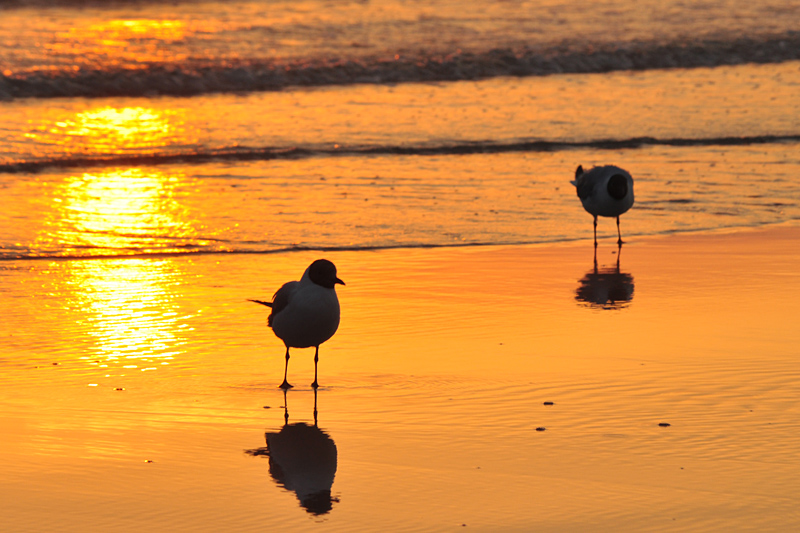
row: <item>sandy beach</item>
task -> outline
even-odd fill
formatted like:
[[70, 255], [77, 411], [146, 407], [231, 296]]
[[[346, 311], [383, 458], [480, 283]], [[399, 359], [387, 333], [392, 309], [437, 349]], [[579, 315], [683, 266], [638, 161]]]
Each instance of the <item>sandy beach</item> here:
[[[0, 448], [6, 464], [0, 475], [0, 507], [5, 531], [304, 531], [791, 531], [800, 527], [797, 454], [800, 449], [800, 372], [797, 368], [800, 228], [784, 225], [752, 230], [630, 238], [618, 258], [612, 239], [601, 240], [594, 270], [591, 241], [556, 244], [316, 253], [203, 255], [112, 259], [19, 261], [1, 267], [0, 288], [8, 304], [2, 316]], [[283, 347], [266, 326], [266, 310], [245, 300], [268, 297], [281, 282], [298, 277], [309, 261], [321, 255], [335, 261], [347, 286], [338, 290], [343, 311], [340, 332], [320, 349], [320, 391], [312, 392], [313, 350], [296, 350], [288, 370], [296, 389], [281, 392]], [[308, 428], [308, 449], [335, 446], [336, 456], [300, 475], [284, 463], [282, 473], [264, 453], [266, 432], [278, 434], [285, 423], [314, 425], [315, 400], [319, 431]], [[336, 472], [322, 507], [308, 502], [309, 478], [324, 479]]]

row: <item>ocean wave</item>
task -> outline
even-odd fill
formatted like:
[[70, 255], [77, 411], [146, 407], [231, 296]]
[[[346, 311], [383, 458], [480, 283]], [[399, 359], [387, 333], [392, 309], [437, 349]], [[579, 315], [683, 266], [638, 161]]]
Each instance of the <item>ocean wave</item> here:
[[388, 84], [414, 82], [436, 82], [484, 79], [501, 76], [540, 76], [564, 73], [600, 73], [613, 71], [708, 67], [749, 63], [773, 63], [800, 59], [800, 32], [792, 31], [778, 35], [672, 43], [632, 42], [593, 45], [565, 43], [547, 48], [496, 49], [482, 53], [457, 52], [432, 56], [406, 56], [399, 54], [392, 58], [354, 59], [315, 59], [288, 61], [247, 61], [201, 64], [153, 64], [134, 69], [57, 71], [0, 74], [0, 99], [74, 97], [192, 96], [211, 93], [273, 91], [294, 87], [330, 86], [353, 84]]
[[331, 148], [269, 147], [217, 149], [191, 153], [174, 153], [125, 155], [102, 157], [69, 157], [0, 163], [0, 173], [10, 174], [43, 172], [50, 169], [90, 168], [124, 166], [150, 166], [174, 164], [201, 164], [218, 161], [263, 161], [279, 159], [304, 159], [312, 157], [325, 157], [391, 155], [415, 156], [460, 155], [525, 152], [550, 152], [575, 149], [617, 150], [626, 149], [635, 149], [647, 146], [701, 147], [706, 146], [739, 146], [780, 143], [800, 143], [800, 135], [762, 135], [756, 136], [701, 138], [668, 138], [640, 137], [625, 139], [606, 139], [586, 141], [562, 141], [530, 140], [508, 143], [472, 143], [414, 146], [349, 146], [335, 145]]

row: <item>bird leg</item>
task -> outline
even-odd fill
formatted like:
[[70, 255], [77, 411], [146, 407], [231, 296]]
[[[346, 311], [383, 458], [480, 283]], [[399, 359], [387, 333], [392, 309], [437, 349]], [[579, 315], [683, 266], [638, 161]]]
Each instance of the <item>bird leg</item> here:
[[290, 358], [289, 350], [288, 346], [287, 346], [285, 358], [285, 371], [283, 383], [279, 387], [285, 390], [294, 387], [287, 382], [288, 367], [288, 363]]
[[285, 388], [283, 389], [284, 395], [284, 415], [285, 425], [288, 425], [289, 418], [288, 407], [287, 394], [287, 389]]
[[317, 427], [318, 421], [317, 399], [317, 390], [318, 389], [314, 388], [314, 408], [313, 412], [314, 422], [314, 426]]
[[616, 218], [617, 227], [618, 231], [618, 242], [617, 242], [620, 247], [623, 243], [622, 238], [621, 240], [620, 225], [620, 220], [618, 215]]
[[318, 356], [319, 346], [316, 346], [315, 357], [314, 356], [315, 370], [315, 379], [313, 383], [311, 385], [315, 390], [318, 388], [317, 373]]
[[597, 222], [597, 218], [598, 218], [595, 214], [593, 223], [594, 227], [594, 243], [595, 249], [598, 245], [596, 235]]

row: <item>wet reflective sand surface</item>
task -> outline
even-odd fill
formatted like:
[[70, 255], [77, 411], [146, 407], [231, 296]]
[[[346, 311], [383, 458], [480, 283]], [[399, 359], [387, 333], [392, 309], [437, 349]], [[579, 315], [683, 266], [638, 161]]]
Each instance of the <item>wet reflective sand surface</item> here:
[[[284, 348], [266, 327], [267, 310], [245, 300], [269, 297], [284, 280], [297, 279], [316, 253], [66, 260], [17, 261], [0, 266], [0, 286], [7, 308], [0, 318], [0, 426], [5, 466], [0, 474], [0, 506], [6, 527], [16, 531], [165, 530], [197, 531], [304, 530], [320, 526], [339, 531], [472, 529], [477, 530], [786, 531], [798, 528], [800, 425], [797, 316], [800, 291], [798, 229], [782, 227], [733, 233], [630, 238], [619, 257], [611, 239], [601, 239], [594, 267], [591, 241], [550, 245], [328, 253], [348, 286], [338, 288], [343, 318], [339, 332], [320, 348], [320, 390], [313, 394], [313, 350], [295, 350], [288, 370], [295, 387], [285, 396], [279, 388]], [[297, 453], [280, 454], [282, 441]], [[271, 457], [264, 455], [272, 434]]]

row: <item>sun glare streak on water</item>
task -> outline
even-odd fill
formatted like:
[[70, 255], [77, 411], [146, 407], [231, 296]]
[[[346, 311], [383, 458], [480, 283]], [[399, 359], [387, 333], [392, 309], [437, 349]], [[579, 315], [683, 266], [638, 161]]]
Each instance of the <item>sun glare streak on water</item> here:
[[63, 128], [65, 137], [80, 138], [85, 148], [113, 154], [110, 148], [125, 149], [148, 147], [162, 147], [166, 140], [181, 133], [167, 117], [166, 110], [157, 110], [140, 107], [115, 108], [110, 106], [86, 111], [77, 114], [74, 121], [57, 122], [56, 126]]
[[[190, 329], [186, 316], [172, 300], [173, 291], [183, 282], [181, 270], [168, 261], [137, 259], [129, 259], [112, 262], [98, 261], [55, 263], [53, 267], [55, 280], [46, 295], [51, 304], [69, 314], [76, 313], [74, 328], [82, 332], [79, 360], [99, 368], [107, 368], [110, 373], [155, 370], [185, 351], [185, 335]], [[42, 250], [60, 250], [67, 255], [80, 255], [86, 250], [104, 253], [179, 248], [185, 240], [195, 242], [199, 226], [176, 197], [176, 189], [185, 186], [186, 179], [181, 173], [127, 168], [63, 175], [62, 179], [37, 183], [44, 191], [37, 198], [39, 214], [35, 231], [37, 246]], [[134, 129], [124, 134], [135, 135]]]
[[101, 104], [73, 101], [65, 105], [48, 106], [46, 113], [33, 117], [21, 118], [30, 124], [21, 138], [34, 156], [40, 158], [95, 157], [122, 156], [134, 154], [143, 155], [162, 153], [165, 148], [177, 151], [191, 149], [196, 146], [196, 125], [187, 125], [188, 109], [179, 107], [155, 106], [143, 99], [131, 99], [123, 106], [107, 101]]
[[182, 283], [182, 272], [167, 260], [126, 259], [114, 262], [92, 261], [65, 263], [66, 267], [59, 278], [61, 284], [53, 289], [49, 296], [61, 302], [64, 308], [78, 313], [75, 319], [81, 330], [93, 340], [86, 355], [81, 355], [80, 359], [114, 374], [132, 370], [145, 371], [156, 370], [186, 351], [186, 334], [193, 329], [187, 322], [191, 317], [182, 312], [174, 300], [174, 294]]
[[180, 250], [185, 242], [196, 242], [201, 227], [177, 197], [176, 190], [185, 188], [187, 178], [180, 172], [165, 172], [159, 169], [127, 168], [67, 175], [63, 181], [48, 184], [48, 197], [40, 200], [45, 208], [42, 213], [42, 225], [36, 238], [37, 246], [43, 250], [61, 250], [63, 255], [80, 255], [86, 251], [104, 253], [170, 250]]
[[[75, 58], [71, 69], [94, 68], [101, 66], [107, 68], [138, 68], [146, 64], [185, 61], [189, 56], [188, 51], [173, 46], [181, 42], [190, 34], [202, 33], [212, 26], [196, 21], [160, 19], [122, 19], [100, 20], [88, 18], [76, 20], [74, 26], [67, 29], [53, 28], [41, 50], [52, 58], [67, 57]], [[54, 64], [51, 69], [59, 68]]]

